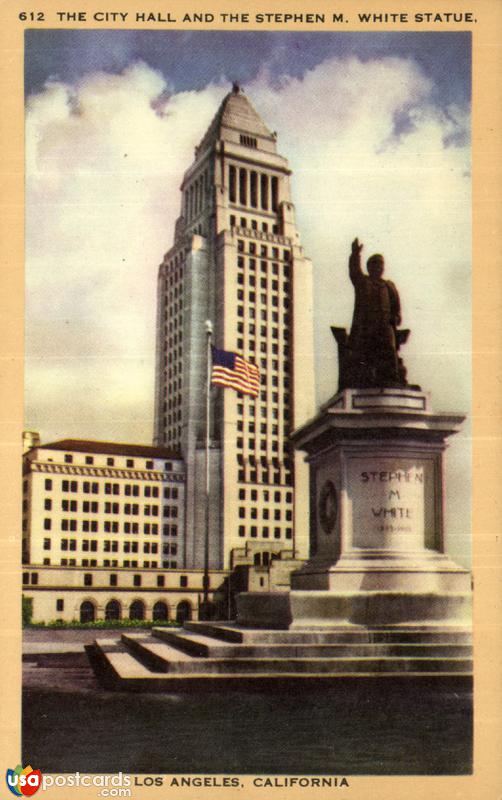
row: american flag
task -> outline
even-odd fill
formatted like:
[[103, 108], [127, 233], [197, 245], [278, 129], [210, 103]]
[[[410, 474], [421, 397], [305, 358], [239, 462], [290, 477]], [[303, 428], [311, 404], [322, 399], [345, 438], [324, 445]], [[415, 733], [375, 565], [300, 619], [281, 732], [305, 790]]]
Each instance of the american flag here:
[[223, 350], [212, 347], [212, 364], [211, 383], [234, 389], [239, 392], [251, 395], [256, 397], [259, 393], [260, 379], [259, 370], [257, 366], [247, 361], [236, 353]]

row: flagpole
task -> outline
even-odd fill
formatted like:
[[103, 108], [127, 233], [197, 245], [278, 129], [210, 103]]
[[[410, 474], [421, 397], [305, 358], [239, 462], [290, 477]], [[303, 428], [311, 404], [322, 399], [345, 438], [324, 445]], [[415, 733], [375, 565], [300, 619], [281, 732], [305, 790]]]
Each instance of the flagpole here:
[[206, 352], [207, 364], [206, 397], [206, 431], [205, 454], [206, 481], [205, 502], [205, 524], [204, 557], [203, 594], [203, 602], [206, 616], [209, 600], [209, 537], [210, 507], [210, 432], [211, 410], [210, 399], [211, 377], [211, 366], [212, 322], [206, 319]]

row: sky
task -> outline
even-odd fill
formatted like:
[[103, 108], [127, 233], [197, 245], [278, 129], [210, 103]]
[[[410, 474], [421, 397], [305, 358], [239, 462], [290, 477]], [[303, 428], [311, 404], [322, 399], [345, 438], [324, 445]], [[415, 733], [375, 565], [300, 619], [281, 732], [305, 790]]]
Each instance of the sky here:
[[[278, 132], [278, 151], [288, 158], [293, 171], [292, 188], [302, 245], [314, 264], [314, 306], [317, 400], [323, 402], [335, 393], [337, 382], [336, 350], [329, 325], [350, 325], [354, 293], [346, 272], [350, 243], [357, 236], [364, 245], [363, 255], [381, 251], [386, 259], [386, 274], [400, 289], [404, 325], [413, 331], [403, 353], [409, 380], [432, 392], [435, 409], [468, 412], [470, 403], [470, 36], [466, 33], [348, 33], [29, 30], [26, 41], [26, 427], [40, 431], [43, 441], [74, 437], [149, 443], [152, 438], [157, 268], [170, 246], [180, 201], [179, 186], [183, 172], [232, 81], [238, 81], [269, 128]], [[453, 524], [465, 531], [468, 518], [469, 427], [450, 446], [448, 493], [459, 499]], [[458, 533], [460, 550], [465, 535]]]

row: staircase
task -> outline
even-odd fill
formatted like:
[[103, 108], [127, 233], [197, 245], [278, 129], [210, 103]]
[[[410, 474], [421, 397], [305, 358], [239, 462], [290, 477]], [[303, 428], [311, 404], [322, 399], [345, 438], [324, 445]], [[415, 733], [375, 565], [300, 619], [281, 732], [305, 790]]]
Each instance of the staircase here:
[[472, 648], [470, 631], [457, 627], [436, 629], [418, 626], [403, 630], [337, 627], [326, 631], [298, 630], [286, 631], [243, 628], [231, 623], [203, 622], [186, 622], [183, 629], [153, 628], [151, 632], [123, 633], [120, 639], [98, 639], [87, 651], [95, 673], [105, 687], [123, 691], [171, 692], [229, 688], [240, 690], [310, 686], [332, 684], [342, 678], [414, 678], [427, 679], [448, 678], [468, 680], [472, 677]]

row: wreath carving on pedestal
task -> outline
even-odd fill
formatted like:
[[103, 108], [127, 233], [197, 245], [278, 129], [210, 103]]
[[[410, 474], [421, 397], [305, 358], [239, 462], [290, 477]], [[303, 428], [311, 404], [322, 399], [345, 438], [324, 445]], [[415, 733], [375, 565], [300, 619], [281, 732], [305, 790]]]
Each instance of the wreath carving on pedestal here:
[[321, 490], [318, 503], [319, 519], [323, 531], [328, 535], [332, 534], [336, 522], [338, 510], [338, 501], [336, 489], [332, 481], [328, 479], [324, 484]]

